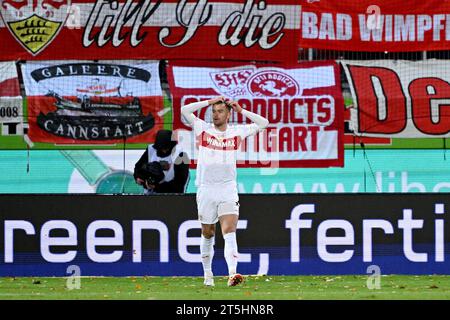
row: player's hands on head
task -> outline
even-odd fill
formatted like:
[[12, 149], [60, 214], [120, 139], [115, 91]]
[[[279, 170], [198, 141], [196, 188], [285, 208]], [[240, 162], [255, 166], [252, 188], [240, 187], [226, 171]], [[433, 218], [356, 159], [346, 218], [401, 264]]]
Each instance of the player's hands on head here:
[[229, 103], [234, 111], [238, 113], [241, 113], [243, 109], [238, 103], [239, 102], [233, 101], [230, 100]]
[[226, 105], [231, 106], [231, 107], [234, 111], [239, 113], [243, 110], [241, 106], [235, 101], [223, 96], [218, 96], [218, 97], [208, 100], [208, 104], [211, 105], [212, 105], [218, 102], [224, 102]]
[[218, 96], [218, 97], [208, 100], [208, 104], [211, 105], [212, 105], [218, 102], [223, 101], [225, 100], [224, 96]]

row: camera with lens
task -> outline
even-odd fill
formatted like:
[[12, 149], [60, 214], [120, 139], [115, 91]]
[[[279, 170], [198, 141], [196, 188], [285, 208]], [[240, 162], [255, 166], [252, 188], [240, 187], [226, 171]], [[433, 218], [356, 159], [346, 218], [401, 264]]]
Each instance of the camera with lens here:
[[155, 161], [152, 162], [143, 164], [140, 168], [136, 169], [135, 175], [136, 177], [141, 179], [145, 181], [147, 185], [155, 185], [161, 182], [164, 178], [165, 177], [162, 166], [159, 162]]

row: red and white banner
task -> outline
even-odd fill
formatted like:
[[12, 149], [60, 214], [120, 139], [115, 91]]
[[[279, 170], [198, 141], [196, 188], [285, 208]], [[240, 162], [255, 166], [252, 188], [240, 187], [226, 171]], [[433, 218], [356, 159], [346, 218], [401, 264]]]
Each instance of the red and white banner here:
[[11, 124], [21, 124], [23, 121], [23, 108], [22, 106], [23, 102], [20, 93], [19, 81], [15, 62], [0, 62], [0, 124], [10, 123]]
[[342, 63], [349, 82], [354, 104], [351, 110], [351, 126], [355, 133], [362, 136], [412, 138], [427, 137], [450, 137], [450, 63], [446, 61], [432, 60], [415, 62], [399, 60], [375, 60], [373, 61], [343, 61]]
[[411, 1], [397, 0], [365, 0], [353, 1], [347, 0], [343, 1], [329, 0], [303, 0], [301, 11], [301, 27], [300, 46], [304, 48], [312, 48], [351, 51], [414, 51], [437, 50], [448, 50], [450, 43], [450, 0], [442, 0]]
[[124, 142], [133, 143], [153, 142], [157, 130], [162, 129], [163, 125], [163, 100], [158, 69], [159, 63], [152, 61], [116, 61], [112, 62], [68, 61], [61, 62], [51, 61], [29, 62], [22, 65], [22, 71], [28, 103], [29, 135], [32, 141], [65, 144], [108, 144]]
[[[344, 127], [342, 94], [340, 89], [339, 70], [337, 63], [330, 61], [307, 62], [290, 66], [263, 65], [228, 63], [205, 63], [175, 62], [169, 63], [167, 72], [173, 100], [173, 123], [178, 132], [179, 140], [192, 159], [197, 160], [196, 140], [190, 127], [182, 119], [180, 110], [183, 105], [221, 95], [229, 97], [239, 102], [243, 108], [261, 115], [269, 120], [269, 127], [258, 135], [246, 139], [237, 152], [238, 165], [249, 167], [320, 167], [343, 166], [343, 135]], [[212, 119], [211, 108], [207, 107], [199, 111], [197, 116], [209, 123]], [[240, 114], [233, 113], [230, 122], [238, 124], [250, 123], [250, 120], [245, 118]]]
[[291, 0], [269, 0], [265, 1], [245, 0], [201, 0], [197, 1], [179, 0], [123, 0], [117, 1], [97, 0], [0, 0], [0, 60], [12, 59], [37, 60], [82, 59], [213, 59], [280, 61], [296, 61], [300, 24], [300, 5]]

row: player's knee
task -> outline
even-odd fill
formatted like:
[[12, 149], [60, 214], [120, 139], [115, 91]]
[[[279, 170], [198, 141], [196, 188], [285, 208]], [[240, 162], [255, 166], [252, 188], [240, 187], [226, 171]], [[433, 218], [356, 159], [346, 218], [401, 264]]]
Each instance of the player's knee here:
[[202, 230], [202, 234], [206, 239], [210, 239], [210, 238], [214, 237], [215, 233], [215, 229], [207, 229], [205, 230], [206, 229]]
[[229, 233], [236, 232], [236, 227], [233, 225], [227, 225], [222, 228], [222, 234], [224, 235]]

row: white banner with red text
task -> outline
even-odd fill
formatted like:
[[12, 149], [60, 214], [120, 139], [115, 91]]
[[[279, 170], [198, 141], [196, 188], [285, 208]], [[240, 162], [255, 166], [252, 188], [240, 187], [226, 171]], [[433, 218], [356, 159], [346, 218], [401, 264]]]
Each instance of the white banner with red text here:
[[440, 60], [417, 61], [391, 60], [374, 60], [372, 61], [341, 61], [349, 82], [354, 104], [351, 110], [351, 128], [356, 135], [362, 136], [408, 138], [450, 137], [450, 65], [448, 61]]
[[[179, 140], [195, 163], [197, 157], [196, 138], [190, 128], [181, 116], [181, 106], [198, 101], [206, 100], [216, 96], [222, 95], [237, 101], [244, 108], [269, 119], [269, 127], [258, 135], [247, 138], [237, 152], [238, 166], [245, 167], [318, 167], [343, 166], [343, 133], [344, 129], [343, 112], [343, 101], [340, 85], [338, 65], [332, 61], [321, 62], [308, 62], [287, 66], [228, 63], [215, 63], [169, 62], [167, 70], [169, 83], [173, 99], [173, 128], [177, 130]], [[207, 107], [197, 112], [197, 116], [207, 122], [212, 122], [211, 108]], [[241, 114], [233, 113], [229, 122], [237, 124], [251, 123]]]
[[157, 130], [162, 129], [163, 125], [163, 99], [158, 69], [160, 62], [154, 61], [44, 61], [42, 62], [28, 62], [22, 65], [22, 71], [28, 103], [28, 109], [29, 135], [32, 141], [65, 144], [109, 144], [125, 142], [132, 143], [147, 143], [153, 141]]

